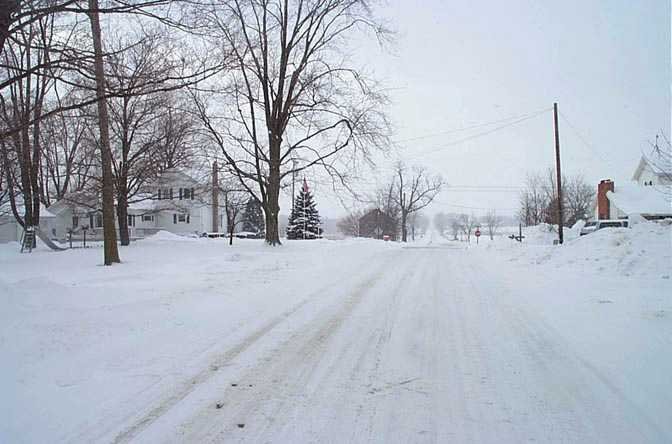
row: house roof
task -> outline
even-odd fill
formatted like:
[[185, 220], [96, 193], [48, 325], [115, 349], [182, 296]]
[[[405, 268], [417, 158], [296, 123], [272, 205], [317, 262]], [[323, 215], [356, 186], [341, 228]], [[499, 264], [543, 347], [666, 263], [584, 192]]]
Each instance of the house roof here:
[[649, 158], [644, 155], [641, 156], [638, 164], [631, 179], [638, 182], [644, 172], [648, 170], [648, 171], [658, 177], [664, 177], [672, 173], [672, 167], [666, 159], [662, 158], [660, 154], [655, 154], [655, 153], [650, 156], [654, 157], [654, 161], [657, 167], [661, 168], [668, 173], [661, 171], [655, 171], [655, 169], [651, 167]]
[[79, 208], [95, 209], [99, 206], [98, 199], [94, 194], [84, 191], [68, 192], [64, 197], [51, 205], [49, 209], [52, 213], [57, 215], [68, 209]]
[[394, 218], [393, 218], [383, 211], [377, 208], [376, 208], [369, 211], [360, 218], [360, 221], [367, 221], [371, 219], [377, 220], [382, 218], [383, 219], [389, 221], [394, 221]]
[[152, 194], [148, 193], [142, 193], [144, 194], [139, 194], [134, 197], [132, 202], [129, 203], [128, 208], [129, 210], [142, 211], [155, 211], [158, 209], [157, 202], [154, 198]]
[[672, 216], [672, 203], [669, 197], [660, 190], [654, 187], [644, 187], [634, 184], [627, 184], [629, 185], [617, 186], [614, 191], [608, 191], [606, 195], [610, 202], [620, 210], [627, 214], [660, 215], [668, 215]]
[[200, 183], [193, 177], [187, 173], [181, 170], [177, 169], [170, 169], [163, 172], [158, 179], [157, 182], [159, 185], [163, 185], [175, 182], [181, 181], [197, 187]]
[[[52, 218], [57, 217], [42, 204], [40, 204], [40, 218]], [[11, 207], [9, 201], [4, 201], [0, 206], [0, 214], [4, 215], [5, 214], [9, 215], [13, 213], [11, 213]], [[19, 215], [23, 217], [25, 214], [25, 208], [22, 200], [17, 200], [16, 205]]]

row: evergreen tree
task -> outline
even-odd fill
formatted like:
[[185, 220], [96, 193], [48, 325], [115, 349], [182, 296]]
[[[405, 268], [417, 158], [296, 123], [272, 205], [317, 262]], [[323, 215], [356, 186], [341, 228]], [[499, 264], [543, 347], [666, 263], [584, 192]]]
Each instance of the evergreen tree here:
[[261, 205], [256, 199], [251, 198], [247, 201], [243, 216], [243, 231], [256, 233], [263, 236], [265, 232], [265, 220]]
[[304, 177], [303, 185], [295, 200], [294, 207], [290, 216], [287, 228], [287, 239], [314, 239], [320, 237], [322, 233], [320, 226], [320, 218], [313, 197], [308, 188], [307, 182]]

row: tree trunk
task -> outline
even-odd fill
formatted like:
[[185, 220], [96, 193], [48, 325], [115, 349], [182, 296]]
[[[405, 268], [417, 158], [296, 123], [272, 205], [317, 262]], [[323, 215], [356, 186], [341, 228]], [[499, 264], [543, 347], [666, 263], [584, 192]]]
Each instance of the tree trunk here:
[[117, 223], [119, 228], [120, 244], [123, 246], [127, 246], [130, 244], [130, 240], [128, 222], [128, 200], [125, 188], [121, 187], [118, 191], [117, 196]]
[[406, 227], [407, 221], [407, 214], [402, 210], [401, 224], [402, 226], [402, 242], [407, 242], [407, 225]]
[[278, 221], [278, 216], [277, 211], [275, 214], [271, 214], [271, 210], [268, 208], [268, 204], [265, 204], [264, 206], [266, 230], [265, 235], [265, 239], [266, 243], [272, 246], [280, 245], [279, 235], [278, 228], [279, 228]]
[[218, 172], [218, 168], [217, 161], [214, 161], [212, 165], [212, 230], [214, 232], [218, 232], [220, 228], [219, 225], [219, 195]]
[[276, 166], [272, 161], [269, 173], [269, 182], [266, 189], [267, 191], [266, 201], [264, 205], [266, 225], [265, 239], [266, 243], [272, 246], [281, 245], [279, 237], [279, 226], [278, 222], [279, 210], [278, 198], [279, 200], [280, 181], [279, 162]]
[[5, 41], [9, 34], [9, 28], [13, 21], [12, 18], [13, 13], [18, 10], [20, 2], [17, 0], [0, 0], [0, 53], [3, 50]]
[[98, 0], [88, 0], [89, 10], [89, 16], [91, 24], [93, 44], [98, 114], [100, 137], [100, 144], [102, 171], [102, 196], [104, 247], [104, 265], [110, 265], [120, 262], [116, 238], [116, 232], [114, 220], [114, 184], [111, 164], [112, 158], [109, 136], [109, 121], [105, 91], [105, 76], [103, 64], [103, 55], [101, 39], [101, 33], [98, 9]]
[[233, 237], [235, 225], [234, 224], [229, 222], [229, 245], [232, 245], [233, 243]]

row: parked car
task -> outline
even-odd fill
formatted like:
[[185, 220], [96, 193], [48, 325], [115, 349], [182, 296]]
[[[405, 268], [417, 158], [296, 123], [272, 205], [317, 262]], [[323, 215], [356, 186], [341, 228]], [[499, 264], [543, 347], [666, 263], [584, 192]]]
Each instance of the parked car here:
[[616, 220], [606, 220], [588, 221], [581, 230], [580, 233], [581, 236], [586, 235], [598, 230], [605, 228], [628, 228], [628, 221], [623, 219], [618, 219]]

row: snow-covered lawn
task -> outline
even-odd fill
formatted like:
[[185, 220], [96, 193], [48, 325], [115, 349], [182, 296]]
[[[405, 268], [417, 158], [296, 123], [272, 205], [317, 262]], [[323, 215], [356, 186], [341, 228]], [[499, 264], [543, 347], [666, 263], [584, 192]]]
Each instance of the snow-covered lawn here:
[[222, 239], [185, 239], [163, 234], [122, 249], [123, 265], [102, 267], [100, 248], [19, 255], [16, 245], [0, 245], [0, 442], [490, 442], [551, 441], [574, 442], [672, 442], [672, 269], [670, 228], [644, 223], [639, 228], [598, 233], [569, 241], [562, 247], [543, 245], [543, 233], [520, 245], [505, 238], [469, 246], [432, 237], [408, 246], [367, 240], [290, 242], [272, 249], [255, 240], [237, 240], [232, 248]]

